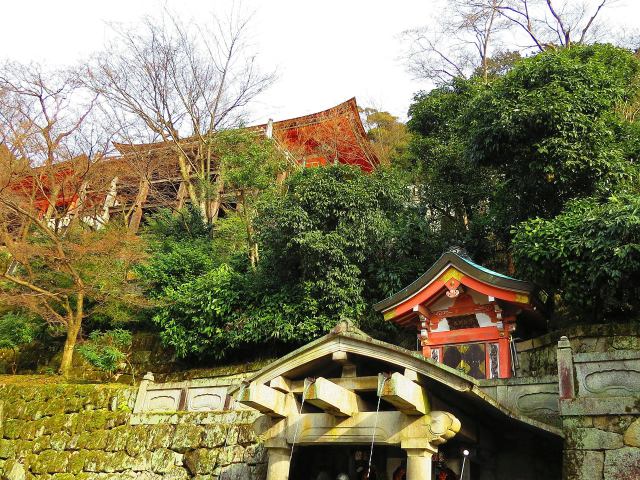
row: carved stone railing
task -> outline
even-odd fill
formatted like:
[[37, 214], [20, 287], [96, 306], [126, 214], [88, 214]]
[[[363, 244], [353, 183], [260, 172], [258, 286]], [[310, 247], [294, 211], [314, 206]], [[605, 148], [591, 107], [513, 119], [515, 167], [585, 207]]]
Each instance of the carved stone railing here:
[[480, 381], [480, 386], [483, 392], [494, 398], [500, 404], [518, 414], [544, 422], [557, 427], [560, 423], [558, 399], [558, 378], [554, 375], [541, 377], [515, 377], [510, 379], [488, 380]]
[[563, 337], [558, 344], [558, 360], [560, 403], [561, 415], [596, 415], [635, 414], [640, 413], [639, 401], [640, 397], [640, 350], [624, 350], [602, 353], [573, 353], [567, 337]]
[[157, 412], [176, 412], [180, 411], [195, 412], [218, 411], [230, 410], [234, 408], [234, 399], [227, 393], [233, 384], [228, 378], [199, 379], [177, 382], [155, 383], [153, 374], [149, 372], [144, 377], [139, 387], [134, 408], [134, 413]]

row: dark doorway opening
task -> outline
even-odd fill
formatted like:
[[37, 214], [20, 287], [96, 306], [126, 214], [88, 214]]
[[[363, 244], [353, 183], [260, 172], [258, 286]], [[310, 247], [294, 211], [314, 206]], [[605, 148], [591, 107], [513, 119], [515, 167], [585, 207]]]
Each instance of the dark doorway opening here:
[[[293, 453], [290, 480], [336, 480], [340, 474], [346, 474], [349, 480], [360, 480], [366, 477], [370, 452], [370, 445], [322, 445], [318, 446], [296, 446]], [[401, 448], [393, 446], [374, 446], [371, 480], [383, 480], [392, 479], [393, 472], [400, 466], [402, 462], [406, 462], [406, 454]]]

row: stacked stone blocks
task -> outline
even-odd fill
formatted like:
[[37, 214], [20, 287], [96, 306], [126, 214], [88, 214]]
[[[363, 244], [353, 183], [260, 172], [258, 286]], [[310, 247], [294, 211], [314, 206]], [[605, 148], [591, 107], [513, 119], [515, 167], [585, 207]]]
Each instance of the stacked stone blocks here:
[[206, 479], [229, 480], [238, 479], [257, 480], [265, 477], [266, 456], [253, 431], [252, 424], [256, 414], [248, 411], [187, 413], [179, 412], [159, 414], [133, 415], [130, 410], [137, 390], [130, 387], [103, 385], [41, 385], [37, 386], [10, 385], [0, 388], [0, 400], [3, 404], [2, 434], [0, 440], [0, 477], [12, 480], [38, 479], [43, 480], [106, 479]]

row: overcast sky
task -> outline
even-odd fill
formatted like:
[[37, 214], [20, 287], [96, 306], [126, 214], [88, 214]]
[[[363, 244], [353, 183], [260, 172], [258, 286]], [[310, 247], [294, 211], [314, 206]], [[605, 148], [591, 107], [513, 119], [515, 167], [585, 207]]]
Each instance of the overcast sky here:
[[[243, 0], [242, 9], [254, 12], [251, 29], [254, 43], [258, 46], [260, 63], [266, 69], [277, 69], [278, 81], [255, 103], [252, 118], [255, 122], [301, 115], [324, 109], [355, 96], [361, 106], [374, 106], [404, 118], [413, 94], [421, 89], [430, 88], [428, 83], [413, 80], [400, 60], [402, 49], [399, 34], [404, 30], [427, 24], [434, 13], [435, 0]], [[106, 0], [4, 0], [2, 7], [3, 20], [0, 29], [0, 57], [24, 61], [37, 61], [55, 65], [72, 64], [100, 49], [110, 34], [109, 22], [135, 23], [142, 16], [156, 13], [165, 2], [169, 10], [180, 13], [186, 22], [191, 18], [203, 19], [213, 11], [228, 8], [233, 0]], [[608, 13], [611, 24], [640, 26], [640, 0], [622, 0]]]

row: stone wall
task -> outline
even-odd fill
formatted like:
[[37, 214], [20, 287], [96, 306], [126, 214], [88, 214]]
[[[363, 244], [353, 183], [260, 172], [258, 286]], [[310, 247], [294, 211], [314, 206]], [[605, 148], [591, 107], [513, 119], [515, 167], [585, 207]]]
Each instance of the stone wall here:
[[200, 479], [238, 480], [264, 479], [266, 470], [266, 455], [256, 438], [252, 426], [256, 414], [249, 411], [225, 412], [182, 412], [136, 415], [131, 413], [137, 389], [118, 385], [8, 384], [0, 387], [2, 414], [0, 448], [0, 478], [12, 480], [41, 479], [51, 480], [140, 478], [145, 479]]
[[637, 480], [640, 476], [640, 419], [638, 415], [614, 414], [607, 415], [569, 416], [564, 418], [563, 426], [566, 433], [563, 477], [567, 480]]
[[565, 438], [563, 470], [563, 478], [567, 480], [635, 480], [640, 478], [640, 349], [622, 350], [604, 353], [574, 353], [569, 339], [563, 338], [558, 345], [559, 393], [560, 399], [559, 404]]
[[558, 340], [563, 336], [569, 337], [573, 352], [578, 353], [599, 353], [614, 352], [620, 350], [640, 350], [640, 323], [630, 324], [582, 325], [559, 331], [549, 333], [545, 335], [517, 343], [518, 361], [517, 377], [536, 377], [550, 375], [557, 375], [556, 349]]

